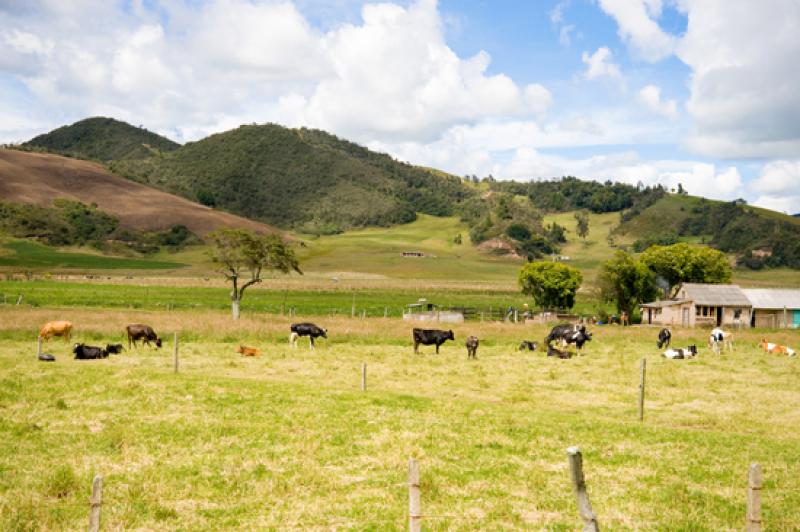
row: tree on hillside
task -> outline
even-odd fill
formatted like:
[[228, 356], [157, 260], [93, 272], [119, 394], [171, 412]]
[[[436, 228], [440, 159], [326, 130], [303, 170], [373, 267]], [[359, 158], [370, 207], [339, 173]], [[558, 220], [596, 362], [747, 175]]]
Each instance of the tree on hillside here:
[[285, 274], [293, 270], [302, 274], [293, 251], [277, 234], [257, 235], [248, 230], [236, 229], [221, 229], [208, 234], [212, 247], [210, 255], [213, 262], [219, 266], [218, 270], [232, 285], [231, 297], [233, 319], [238, 320], [240, 311], [240, 303], [247, 288], [262, 281], [261, 275], [264, 270], [275, 270]]
[[599, 281], [601, 289], [601, 294], [604, 300], [614, 302], [619, 313], [625, 312], [629, 315], [633, 314], [634, 307], [640, 303], [653, 300], [657, 297], [658, 291], [655, 280], [655, 274], [642, 262], [635, 259], [629, 254], [619, 249], [613, 257], [602, 265], [599, 277]]
[[577, 224], [576, 229], [576, 233], [585, 241], [589, 233], [589, 221], [588, 216], [584, 211], [579, 211], [574, 214]]
[[716, 284], [730, 282], [732, 271], [725, 254], [717, 250], [706, 247], [694, 247], [684, 243], [679, 243], [668, 246], [651, 246], [641, 255], [641, 260], [649, 269], [662, 278], [670, 285], [669, 296], [674, 296], [683, 282], [709, 283]]
[[540, 261], [527, 263], [519, 272], [518, 281], [524, 294], [531, 296], [539, 307], [543, 309], [569, 309], [574, 306], [576, 293], [582, 281], [582, 276], [579, 270], [575, 268], [561, 263]]

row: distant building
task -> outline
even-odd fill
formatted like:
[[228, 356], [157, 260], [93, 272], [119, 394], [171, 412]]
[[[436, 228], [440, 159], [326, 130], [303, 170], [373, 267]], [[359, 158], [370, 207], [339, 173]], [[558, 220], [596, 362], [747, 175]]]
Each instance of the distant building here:
[[403, 251], [402, 254], [403, 257], [425, 257], [425, 253], [424, 252], [414, 251]]
[[751, 323], [752, 304], [743, 291], [738, 285], [683, 283], [675, 299], [640, 304], [640, 309], [643, 323], [665, 325], [678, 325], [686, 327], [704, 326], [709, 327], [719, 326], [740, 327], [749, 327]]
[[762, 328], [800, 328], [800, 290], [794, 289], [744, 289], [743, 291], [753, 305], [753, 315], [751, 321], [751, 326]]

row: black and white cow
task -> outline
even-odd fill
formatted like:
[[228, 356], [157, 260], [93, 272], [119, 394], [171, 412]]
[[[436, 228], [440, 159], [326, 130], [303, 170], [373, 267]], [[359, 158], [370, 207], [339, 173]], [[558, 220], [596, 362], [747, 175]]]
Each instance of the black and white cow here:
[[568, 351], [564, 351], [557, 349], [548, 343], [547, 356], [550, 357], [556, 357], [562, 359], [569, 359], [572, 355]]
[[447, 340], [455, 340], [454, 335], [452, 330], [444, 331], [445, 330], [425, 329], [413, 328], [414, 353], [418, 353], [418, 347], [420, 344], [425, 345], [435, 345], [437, 355], [439, 352], [439, 347]]
[[671, 333], [668, 328], [664, 328], [658, 333], [658, 338], [657, 345], [659, 349], [667, 347], [668, 349], [671, 339]]
[[468, 354], [468, 358], [477, 358], [477, 350], [479, 345], [479, 341], [478, 337], [474, 336], [469, 336], [466, 341], [466, 346]]
[[298, 337], [305, 336], [309, 337], [309, 346], [312, 351], [315, 345], [315, 339], [319, 337], [327, 338], [327, 330], [309, 322], [304, 322], [302, 323], [291, 324], [290, 328], [291, 332], [290, 337], [290, 343], [293, 348], [296, 347]]
[[552, 341], [557, 340], [561, 341], [565, 346], [571, 343], [575, 343], [577, 350], [580, 351], [587, 340], [591, 341], [591, 333], [587, 331], [585, 326], [581, 324], [572, 325], [568, 324], [561, 324], [554, 327], [544, 341], [549, 346]]
[[90, 346], [80, 343], [74, 345], [73, 352], [75, 355], [75, 359], [85, 360], [94, 359], [107, 358], [108, 354], [103, 348], [92, 346]]
[[527, 350], [530, 351], [535, 351], [538, 347], [538, 343], [534, 341], [525, 340], [520, 343], [518, 350], [523, 351]]
[[697, 349], [695, 345], [691, 345], [684, 349], [669, 349], [662, 354], [663, 357], [670, 359], [685, 359], [692, 358], [697, 355]]

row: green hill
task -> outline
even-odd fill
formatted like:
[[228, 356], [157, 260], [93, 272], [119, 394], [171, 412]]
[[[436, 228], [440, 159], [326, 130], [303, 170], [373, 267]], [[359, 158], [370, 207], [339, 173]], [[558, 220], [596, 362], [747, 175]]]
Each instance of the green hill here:
[[170, 153], [140, 161], [128, 160], [113, 162], [109, 167], [116, 173], [218, 208], [285, 228], [293, 228], [315, 233], [334, 233], [350, 227], [383, 226], [413, 221], [417, 212], [440, 216], [453, 215], [455, 205], [472, 192], [455, 176], [443, 175], [396, 161], [387, 155], [374, 152], [324, 132], [305, 129], [290, 129], [272, 124], [243, 126], [186, 145]]
[[178, 143], [149, 131], [112, 118], [100, 117], [92, 117], [54, 130], [48, 133], [38, 136], [23, 144], [23, 148], [36, 149], [79, 158], [105, 161], [127, 159], [140, 159], [164, 152], [172, 151], [180, 147]]

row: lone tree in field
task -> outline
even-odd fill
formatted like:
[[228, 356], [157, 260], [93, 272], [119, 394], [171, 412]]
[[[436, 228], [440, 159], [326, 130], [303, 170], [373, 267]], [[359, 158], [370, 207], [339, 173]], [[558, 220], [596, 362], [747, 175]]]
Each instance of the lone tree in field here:
[[584, 211], [579, 211], [574, 214], [577, 223], [576, 228], [576, 232], [579, 237], [583, 238], [584, 242], [589, 233], [589, 222], [588, 215]]
[[576, 293], [582, 281], [582, 275], [578, 269], [561, 263], [540, 261], [538, 262], [529, 262], [520, 270], [518, 280], [523, 293], [532, 297], [537, 305], [543, 309], [570, 309], [574, 306]]
[[250, 286], [262, 281], [261, 275], [264, 270], [275, 270], [286, 274], [293, 270], [302, 274], [293, 250], [276, 234], [258, 235], [246, 230], [238, 229], [221, 229], [208, 234], [212, 244], [210, 255], [213, 262], [219, 266], [218, 271], [226, 277], [232, 284], [231, 298], [233, 319], [238, 320], [240, 312], [240, 302], [246, 289]]

